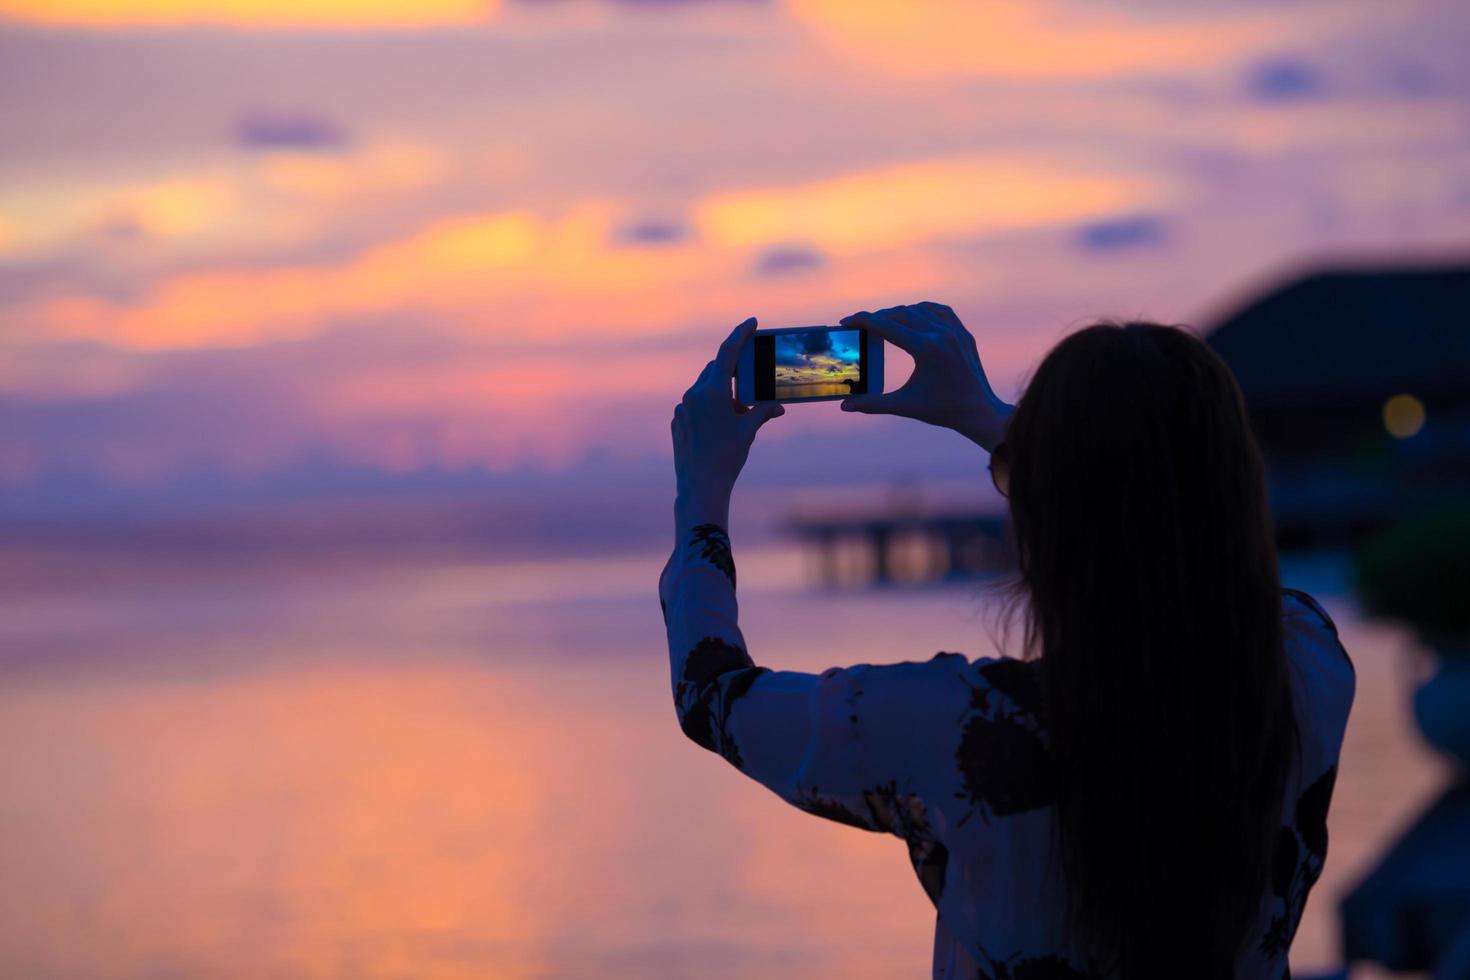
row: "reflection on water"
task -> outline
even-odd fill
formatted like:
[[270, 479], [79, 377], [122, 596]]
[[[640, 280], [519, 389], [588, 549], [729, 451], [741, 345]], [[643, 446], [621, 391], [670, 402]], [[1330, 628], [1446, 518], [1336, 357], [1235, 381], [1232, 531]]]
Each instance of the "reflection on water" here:
[[[421, 562], [376, 570], [293, 569], [264, 574], [103, 576], [26, 595], [1, 612], [0, 809], [0, 974], [21, 977], [888, 977], [925, 975], [933, 919], [898, 841], [822, 822], [795, 811], [677, 733], [652, 585], [660, 562], [656, 559], [490, 567]], [[939, 649], [991, 650], [974, 588], [862, 596], [798, 593], [794, 557], [773, 551], [741, 562], [748, 638], [758, 656], [774, 665], [816, 670], [834, 663], [924, 657]], [[1360, 624], [1341, 603], [1331, 606], [1359, 663], [1359, 696], [1332, 815], [1332, 860], [1304, 921], [1294, 960], [1302, 970], [1332, 961], [1331, 899], [1440, 777], [1405, 730], [1393, 663], [1400, 635]], [[833, 623], [818, 648], [791, 622]]]
[[775, 394], [778, 399], [841, 396], [846, 396], [852, 392], [852, 387], [846, 384], [836, 383], [808, 383], [806, 384], [777, 384], [775, 388]]

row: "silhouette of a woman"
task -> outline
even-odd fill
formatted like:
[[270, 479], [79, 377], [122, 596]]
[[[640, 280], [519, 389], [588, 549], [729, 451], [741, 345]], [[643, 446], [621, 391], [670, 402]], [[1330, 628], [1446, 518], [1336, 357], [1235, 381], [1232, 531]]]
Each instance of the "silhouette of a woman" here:
[[677, 544], [660, 580], [677, 712], [685, 734], [808, 813], [901, 838], [920, 883], [937, 910], [933, 976], [1014, 980], [1288, 978], [1287, 951], [1327, 852], [1326, 818], [1355, 677], [1331, 620], [1311, 596], [1280, 587], [1259, 455], [1234, 378], [1210, 348], [1183, 330], [1150, 324], [1095, 325], [1066, 338], [1044, 359], [1016, 409], [993, 395], [973, 339], [948, 306], [924, 303], [844, 318], [912, 354], [915, 373], [895, 392], [849, 396], [843, 410], [900, 415], [953, 429], [989, 452], [995, 485], [1009, 498], [1026, 635], [1019, 659], [941, 653], [926, 661], [831, 669], [817, 676], [756, 667], [737, 626], [736, 575], [727, 532], [730, 494], [760, 425], [784, 412], [779, 404], [738, 405], [731, 397], [733, 366], [756, 321], [737, 327], [674, 411]]

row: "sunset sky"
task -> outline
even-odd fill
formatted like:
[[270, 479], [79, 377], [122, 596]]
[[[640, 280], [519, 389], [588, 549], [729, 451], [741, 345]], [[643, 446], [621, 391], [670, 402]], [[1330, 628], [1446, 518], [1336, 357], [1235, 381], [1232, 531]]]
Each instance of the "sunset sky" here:
[[[1251, 292], [1323, 262], [1456, 256], [1470, 252], [1470, 7], [1463, 2], [1014, 0], [881, 4], [864, 0], [414, 0], [127, 0], [0, 0], [0, 497], [12, 521], [107, 511], [118, 499], [166, 509], [216, 501], [572, 481], [610, 472], [664, 472], [670, 408], [730, 327], [752, 313], [767, 327], [834, 321], [850, 312], [929, 298], [950, 303], [971, 326], [1002, 393], [1015, 394], [1027, 368], [1065, 331], [1101, 314], [1205, 322]], [[813, 437], [917, 467], [953, 448], [939, 436], [818, 406], [800, 407], [763, 431], [753, 480], [800, 456]], [[891, 362], [890, 388], [907, 372]]]
[[810, 333], [777, 335], [775, 339], [775, 379], [778, 384], [802, 384], [839, 382], [846, 379], [860, 378], [859, 366], [858, 331], [815, 331]]

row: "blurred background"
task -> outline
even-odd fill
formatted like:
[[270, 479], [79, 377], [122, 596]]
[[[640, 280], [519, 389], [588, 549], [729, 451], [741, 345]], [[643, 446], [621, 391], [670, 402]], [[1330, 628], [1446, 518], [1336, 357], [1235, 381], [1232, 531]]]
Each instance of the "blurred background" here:
[[[753, 314], [767, 327], [830, 323], [850, 312], [927, 299], [950, 303], [973, 331], [997, 390], [1014, 400], [1041, 355], [1067, 332], [1102, 316], [1182, 322], [1206, 334], [1239, 374], [1270, 460], [1286, 584], [1314, 592], [1337, 620], [1360, 679], [1331, 818], [1332, 852], [1293, 949], [1296, 972], [1366, 977], [1470, 956], [1466, 803], [1457, 765], [1466, 748], [1470, 521], [1470, 8], [1458, 1], [832, 0], [0, 0], [0, 975], [20, 978], [891, 977], [926, 975], [934, 918], [899, 843], [794, 812], [679, 735], [654, 584], [671, 540], [670, 408], [733, 324]], [[761, 431], [731, 517], [748, 642], [757, 661], [792, 670], [995, 650], [988, 585], [1006, 566], [1002, 512], [979, 453], [957, 436], [897, 420], [842, 415], [832, 403], [798, 406]], [[1444, 871], [1428, 906], [1414, 890], [1425, 860]], [[890, 352], [890, 389], [908, 365]]]

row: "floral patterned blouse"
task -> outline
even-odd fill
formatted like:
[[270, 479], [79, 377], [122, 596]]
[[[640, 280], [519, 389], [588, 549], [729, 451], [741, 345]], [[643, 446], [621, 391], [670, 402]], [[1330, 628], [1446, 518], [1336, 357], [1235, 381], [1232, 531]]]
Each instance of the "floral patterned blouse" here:
[[[1042, 885], [1051, 846], [1053, 807], [1044, 778], [1047, 752], [1037, 677], [1028, 661], [939, 653], [928, 661], [829, 669], [820, 675], [770, 670], [753, 664], [737, 624], [736, 573], [726, 530], [712, 523], [685, 529], [659, 584], [670, 651], [674, 701], [684, 734], [811, 815], [903, 839], [919, 883], [937, 910], [933, 977], [996, 980], [1077, 980], [1092, 977], [1055, 926]], [[1270, 980], [1289, 977], [1286, 955], [1311, 888], [1323, 869], [1327, 847], [1326, 819], [1343, 732], [1354, 691], [1354, 672], [1330, 619], [1310, 595], [1285, 589], [1283, 604], [1286, 645], [1293, 676], [1303, 757], [1287, 793], [1269, 891], [1263, 898], [1259, 933], [1238, 962], [1237, 977]]]

